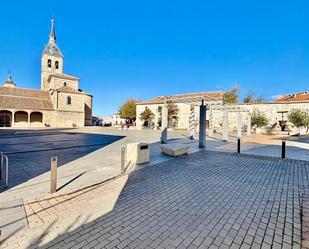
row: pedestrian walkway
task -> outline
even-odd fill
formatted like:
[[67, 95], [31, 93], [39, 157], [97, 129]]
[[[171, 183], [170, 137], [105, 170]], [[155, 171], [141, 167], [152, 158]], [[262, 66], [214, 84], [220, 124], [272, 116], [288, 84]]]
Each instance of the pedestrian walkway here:
[[302, 248], [302, 210], [308, 210], [307, 204], [304, 200], [304, 194], [309, 192], [309, 163], [302, 161], [274, 159], [265, 157], [206, 151], [201, 151], [196, 153], [181, 157], [137, 170], [127, 175], [80, 190], [55, 195], [28, 202], [25, 206], [29, 224], [29, 230], [18, 232], [13, 236], [2, 242], [1, 248], [197, 248]]
[[[170, 158], [160, 153], [159, 145], [160, 135], [160, 131], [120, 131], [117, 129], [105, 129], [101, 127], [92, 127], [88, 128], [69, 130], [37, 131], [18, 131], [14, 134], [0, 137], [0, 150], [9, 156], [9, 184], [10, 188], [0, 193], [0, 200], [11, 201], [18, 199], [29, 200], [45, 195], [49, 193], [50, 178], [50, 159], [54, 156], [58, 156], [58, 183], [59, 191], [66, 191], [73, 188], [88, 186], [119, 175], [120, 171], [121, 154], [120, 153], [122, 147], [131, 142], [145, 142], [151, 144], [151, 163], [155, 164], [170, 159]], [[183, 138], [182, 132], [176, 132], [171, 134], [173, 138]]]

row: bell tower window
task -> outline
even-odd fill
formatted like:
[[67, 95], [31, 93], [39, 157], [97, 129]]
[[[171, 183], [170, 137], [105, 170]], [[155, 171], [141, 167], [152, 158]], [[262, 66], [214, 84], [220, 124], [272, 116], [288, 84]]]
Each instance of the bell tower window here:
[[59, 62], [57, 61], [55, 61], [55, 68], [58, 69], [59, 69]]
[[52, 65], [51, 59], [48, 59], [47, 65], [50, 69], [51, 67], [51, 63]]
[[70, 96], [68, 96], [67, 99], [67, 104], [70, 105], [71, 105], [71, 103], [72, 101]]
[[63, 85], [65, 88], [67, 86], [67, 82], [64, 82]]

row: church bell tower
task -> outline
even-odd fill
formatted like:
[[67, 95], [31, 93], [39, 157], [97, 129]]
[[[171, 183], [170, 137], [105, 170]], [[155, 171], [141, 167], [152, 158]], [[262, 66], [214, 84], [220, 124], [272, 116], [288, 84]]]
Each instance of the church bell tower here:
[[41, 90], [50, 90], [50, 85], [48, 81], [49, 75], [52, 74], [62, 74], [63, 72], [63, 55], [56, 43], [56, 36], [55, 32], [54, 19], [52, 19], [51, 22], [51, 29], [49, 37], [49, 40], [44, 49], [41, 58]]

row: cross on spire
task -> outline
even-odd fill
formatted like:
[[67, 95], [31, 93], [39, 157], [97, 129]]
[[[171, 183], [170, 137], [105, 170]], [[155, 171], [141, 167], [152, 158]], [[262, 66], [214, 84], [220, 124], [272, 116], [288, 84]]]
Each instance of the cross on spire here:
[[55, 43], [56, 41], [56, 37], [54, 23], [54, 18], [52, 18], [51, 21], [51, 26], [50, 39], [54, 41]]
[[56, 38], [54, 22], [54, 18], [52, 18], [51, 21], [51, 29], [50, 31], [48, 43], [46, 45], [43, 51], [43, 54], [48, 54], [54, 56], [60, 57], [63, 58], [63, 56], [59, 48], [56, 43]]

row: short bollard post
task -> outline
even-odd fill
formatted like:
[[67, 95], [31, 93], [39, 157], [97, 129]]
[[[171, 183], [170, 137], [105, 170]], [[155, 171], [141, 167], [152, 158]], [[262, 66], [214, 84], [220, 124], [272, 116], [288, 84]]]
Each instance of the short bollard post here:
[[51, 160], [51, 180], [50, 189], [50, 193], [55, 193], [57, 190], [57, 157], [52, 157]]
[[124, 174], [125, 170], [125, 147], [122, 147], [121, 150], [121, 174]]
[[238, 155], [240, 152], [240, 148], [241, 144], [240, 146], [241, 139], [239, 137], [237, 140], [237, 151]]
[[282, 141], [282, 145], [281, 158], [283, 158], [283, 160], [286, 156], [286, 141], [284, 138]]

